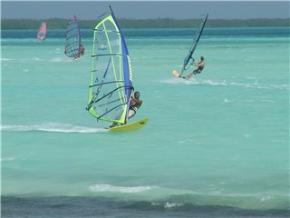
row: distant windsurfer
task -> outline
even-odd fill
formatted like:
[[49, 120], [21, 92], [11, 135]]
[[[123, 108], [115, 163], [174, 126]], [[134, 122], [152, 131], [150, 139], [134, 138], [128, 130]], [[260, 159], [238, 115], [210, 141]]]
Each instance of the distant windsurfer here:
[[[79, 57], [83, 55], [84, 55], [85, 49], [83, 45], [81, 44], [79, 49], [79, 53], [76, 55], [79, 55], [74, 58], [75, 59], [81, 58]], [[66, 55], [69, 51], [67, 47], [66, 47], [64, 52]]]
[[79, 53], [81, 55], [79, 56], [84, 55], [85, 49], [83, 45], [81, 43], [80, 48], [79, 52], [80, 51]]
[[[143, 102], [140, 98], [140, 93], [139, 91], [135, 91], [133, 95], [132, 97], [131, 95], [130, 103], [129, 107], [128, 114], [126, 122], [127, 122], [127, 120], [132, 118], [133, 117], [134, 117], [137, 112], [137, 111], [141, 106]], [[111, 126], [109, 127], [111, 128], [118, 125], [118, 123], [117, 122], [113, 122]]]
[[76, 59], [80, 58], [80, 56], [84, 55], [85, 49], [83, 45], [81, 44], [79, 48], [79, 52], [77, 57], [74, 58]]
[[195, 69], [191, 72], [185, 76], [180, 76], [181, 78], [188, 79], [192, 78], [193, 76], [194, 75], [202, 73], [203, 70], [205, 66], [205, 61], [203, 56], [201, 56], [200, 59], [201, 60], [197, 63], [193, 62], [195, 61], [193, 59], [192, 65], [194, 64], [197, 68]]

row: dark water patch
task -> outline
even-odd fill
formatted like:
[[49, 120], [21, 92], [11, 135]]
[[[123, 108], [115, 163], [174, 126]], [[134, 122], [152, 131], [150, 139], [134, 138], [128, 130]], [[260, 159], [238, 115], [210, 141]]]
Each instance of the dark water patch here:
[[[250, 37], [273, 37], [282, 36], [286, 37], [290, 35], [290, 27], [256, 27], [254, 28], [206, 28], [203, 34], [203, 37], [226, 37], [224, 36], [239, 37], [243, 36]], [[163, 28], [151, 29], [146, 28], [142, 29], [124, 29], [123, 31], [126, 37], [132, 38], [147, 37], [153, 38], [166, 37], [175, 37], [190, 38], [190, 39], [194, 36], [196, 29], [192, 28]], [[37, 30], [26, 29], [28, 30], [2, 30], [1, 37], [4, 38], [15, 38], [19, 39], [28, 38], [36, 38]], [[47, 38], [65, 38], [65, 29], [56, 29], [54, 30], [49, 30], [47, 34]], [[93, 38], [93, 31], [90, 29], [82, 29], [81, 32], [82, 38]]]
[[84, 217], [88, 218], [99, 217], [106, 217], [111, 218], [116, 217], [153, 218], [174, 217], [178, 218], [187, 217], [199, 217], [208, 218], [212, 217], [221, 218], [233, 217], [240, 218], [250, 217], [257, 218], [285, 218], [290, 216], [290, 210], [247, 210], [233, 207], [211, 206], [201, 206], [189, 204], [175, 204], [170, 202], [164, 201], [159, 202], [115, 200], [110, 198], [90, 197], [18, 197], [4, 196], [2, 199], [2, 217], [9, 218], [23, 217], [36, 218], [46, 218], [50, 217], [69, 218], [75, 218]]

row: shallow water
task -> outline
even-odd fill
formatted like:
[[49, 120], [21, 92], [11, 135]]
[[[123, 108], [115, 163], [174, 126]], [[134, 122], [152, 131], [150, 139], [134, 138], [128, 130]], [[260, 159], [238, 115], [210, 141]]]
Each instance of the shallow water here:
[[[207, 65], [203, 73], [191, 81], [186, 81], [172, 78], [171, 69], [180, 69], [191, 42], [192, 30], [125, 30], [133, 68], [133, 82], [136, 90], [140, 90], [144, 102], [135, 119], [149, 118], [148, 124], [139, 131], [126, 134], [112, 134], [101, 128], [86, 110], [90, 63], [91, 37], [89, 33], [85, 34], [84, 42], [87, 52], [80, 60], [72, 61], [63, 55], [63, 39], [60, 35], [61, 31], [51, 32], [51, 37], [40, 43], [23, 31], [4, 31], [2, 42], [2, 158], [2, 189], [4, 216], [13, 217], [10, 208], [19, 207], [19, 214], [39, 202], [48, 205], [55, 200], [69, 206], [77, 204], [100, 205], [99, 211], [108, 211], [108, 204], [117, 209], [103, 216], [113, 217], [125, 207], [123, 216], [142, 217], [151, 213], [153, 217], [191, 217], [192, 213], [199, 217], [231, 217], [233, 213], [238, 217], [250, 216], [255, 217], [287, 217], [289, 209], [289, 76], [289, 28], [242, 29], [211, 29], [201, 40], [195, 56], [205, 55]], [[89, 209], [84, 207], [70, 214], [67, 210], [55, 210], [48, 206], [48, 211], [60, 212], [60, 217], [71, 217]], [[22, 201], [30, 203], [24, 207]], [[47, 217], [47, 211], [41, 216]]]

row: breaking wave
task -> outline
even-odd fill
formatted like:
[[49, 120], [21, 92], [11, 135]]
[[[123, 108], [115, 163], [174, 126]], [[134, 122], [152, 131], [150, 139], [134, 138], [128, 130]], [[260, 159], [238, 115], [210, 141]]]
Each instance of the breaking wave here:
[[[163, 208], [167, 209], [184, 207], [216, 205], [217, 206], [236, 207], [246, 209], [263, 209], [261, 210], [275, 209], [288, 210], [289, 194], [265, 193], [230, 193], [202, 192], [198, 192], [191, 190], [168, 188], [153, 185], [137, 186], [116, 186], [109, 184], [95, 184], [88, 187], [89, 191], [98, 195], [102, 193], [110, 195], [107, 196], [117, 196], [127, 194], [125, 195], [131, 194], [131, 198], [126, 198], [133, 200], [142, 200], [143, 204], [146, 202], [150, 204], [150, 207], [156, 208]], [[149, 201], [148, 196], [151, 196]]]
[[148, 191], [155, 187], [149, 186], [134, 186], [130, 187], [120, 186], [115, 186], [108, 184], [96, 184], [94, 185], [89, 186], [89, 190], [92, 192], [106, 192], [123, 193], [138, 193]]

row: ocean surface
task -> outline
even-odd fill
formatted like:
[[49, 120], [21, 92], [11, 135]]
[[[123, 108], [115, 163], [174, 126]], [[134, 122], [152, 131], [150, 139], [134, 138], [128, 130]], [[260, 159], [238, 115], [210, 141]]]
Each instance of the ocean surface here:
[[136, 90], [140, 91], [143, 104], [134, 119], [150, 118], [148, 124], [137, 132], [113, 134], [99, 127], [95, 119], [89, 115], [85, 109], [88, 99], [88, 89], [92, 40], [92, 31], [82, 30], [85, 55], [75, 62], [64, 56], [64, 30], [50, 30], [46, 40], [38, 43], [35, 30], [2, 30], [1, 78], [2, 140], [1, 166], [2, 170], [2, 217], [64, 217], [68, 218], [85, 217], [147, 217], [290, 217], [289, 173], [289, 84], [290, 28], [224, 28], [220, 29], [207, 29], [202, 37], [195, 53], [196, 58], [203, 55], [207, 64], [203, 73], [190, 81], [173, 78], [170, 74], [174, 68], [180, 70], [191, 43], [194, 31], [190, 29], [124, 29], [133, 69], [133, 83]]

